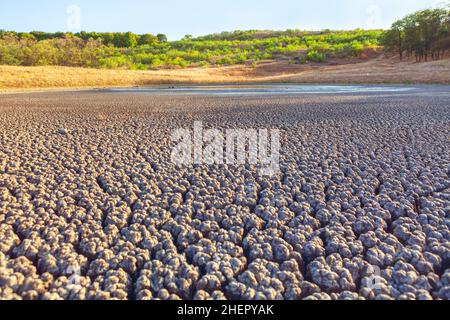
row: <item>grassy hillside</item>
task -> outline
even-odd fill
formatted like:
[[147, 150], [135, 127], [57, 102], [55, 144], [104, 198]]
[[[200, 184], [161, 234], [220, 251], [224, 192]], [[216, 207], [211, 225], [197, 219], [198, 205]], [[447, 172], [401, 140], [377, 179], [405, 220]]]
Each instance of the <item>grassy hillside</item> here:
[[[450, 11], [447, 7], [420, 11], [409, 15], [393, 24], [389, 30], [364, 30], [340, 31], [326, 30], [313, 32], [298, 30], [275, 31], [263, 30], [238, 31], [207, 35], [195, 38], [189, 35], [178, 41], [168, 41], [164, 34], [104, 33], [91, 32], [69, 33], [47, 33], [41, 32], [19, 33], [0, 30], [0, 89], [29, 88], [124, 86], [171, 83], [218, 83], [281, 82], [356, 83], [449, 83], [450, 67], [449, 53], [450, 45]], [[422, 66], [414, 65], [415, 62], [429, 62]], [[397, 57], [389, 60], [389, 54]]]
[[131, 33], [59, 33], [47, 34], [38, 32], [28, 33], [0, 32], [0, 65], [39, 66], [49, 65], [117, 69], [143, 70], [180, 67], [222, 66], [244, 64], [255, 66], [259, 61], [272, 59], [289, 61], [294, 64], [302, 64], [310, 62], [324, 62], [333, 57], [345, 58], [358, 56], [365, 50], [378, 48], [382, 31], [370, 30], [306, 32], [296, 30], [278, 31], [265, 31], [251, 30], [211, 35], [195, 38], [187, 35], [183, 40], [168, 42], [164, 35], [135, 35]]

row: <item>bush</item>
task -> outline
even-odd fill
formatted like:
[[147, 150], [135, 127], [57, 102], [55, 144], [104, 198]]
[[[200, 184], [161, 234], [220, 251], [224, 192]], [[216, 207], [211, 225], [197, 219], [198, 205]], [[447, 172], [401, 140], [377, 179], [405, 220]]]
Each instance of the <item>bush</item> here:
[[353, 55], [357, 56], [361, 54], [364, 49], [364, 45], [361, 43], [357, 41], [353, 41], [351, 44], [351, 50]]
[[323, 53], [313, 50], [311, 51], [309, 51], [306, 57], [308, 61], [317, 62], [325, 62], [326, 60], [326, 55], [327, 54]]

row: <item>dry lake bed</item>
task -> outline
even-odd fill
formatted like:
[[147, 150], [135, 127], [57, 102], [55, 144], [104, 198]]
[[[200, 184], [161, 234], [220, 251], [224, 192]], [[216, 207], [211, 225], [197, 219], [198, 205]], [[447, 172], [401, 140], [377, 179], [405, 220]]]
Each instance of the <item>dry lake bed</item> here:
[[[450, 299], [450, 86], [332, 86], [256, 85], [247, 87], [214, 86], [131, 88], [72, 92], [49, 92], [0, 95], [0, 299], [413, 299]], [[280, 133], [279, 171], [265, 176], [256, 164], [210, 164], [176, 165], [170, 160], [174, 144], [170, 135], [179, 128], [192, 129], [195, 122], [201, 122], [205, 129], [277, 129]]]

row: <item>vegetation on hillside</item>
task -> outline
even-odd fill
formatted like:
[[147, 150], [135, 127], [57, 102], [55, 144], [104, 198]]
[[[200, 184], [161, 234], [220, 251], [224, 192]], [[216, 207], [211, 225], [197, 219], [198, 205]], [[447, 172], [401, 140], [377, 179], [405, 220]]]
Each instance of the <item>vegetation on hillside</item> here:
[[402, 60], [405, 54], [409, 57], [414, 55], [419, 62], [430, 59], [439, 59], [450, 47], [450, 10], [442, 8], [425, 10], [411, 14], [396, 22], [387, 31], [375, 30], [332, 31], [308, 32], [299, 30], [271, 31], [256, 30], [225, 32], [195, 38], [189, 35], [178, 41], [168, 41], [166, 35], [162, 34], [155, 35], [149, 34], [138, 35], [131, 32], [121, 33], [100, 33], [94, 32], [66, 33], [49, 33], [41, 32], [19, 33], [0, 30], [0, 65], [37, 66], [48, 65], [116, 69], [142, 70], [168, 68], [182, 68], [192, 66], [216, 66], [241, 64], [256, 65], [258, 61], [271, 59], [286, 60], [292, 63], [324, 62], [333, 57], [342, 58], [356, 57], [368, 49], [376, 50], [384, 45], [386, 52], [397, 52]]
[[117, 68], [142, 70], [171, 67], [182, 67], [195, 66], [249, 64], [268, 59], [286, 59], [293, 63], [322, 62], [333, 56], [344, 57], [357, 56], [366, 49], [378, 47], [382, 30], [371, 30], [306, 32], [297, 30], [289, 30], [281, 32], [252, 30], [217, 34], [196, 38], [187, 36], [181, 40], [169, 42], [164, 34], [153, 35], [149, 34], [137, 35], [130, 32], [124, 33], [107, 33], [81, 32], [76, 34], [68, 33], [45, 33], [41, 32], [21, 33], [0, 31], [0, 64], [7, 65], [35, 66], [52, 65], [118, 69]]
[[393, 24], [391, 28], [384, 33], [382, 42], [388, 52], [397, 52], [401, 60], [406, 55], [409, 57], [414, 56], [418, 62], [422, 61], [426, 61], [430, 58], [434, 60], [439, 59], [446, 51], [450, 49], [450, 9], [438, 8], [419, 11], [409, 15]]

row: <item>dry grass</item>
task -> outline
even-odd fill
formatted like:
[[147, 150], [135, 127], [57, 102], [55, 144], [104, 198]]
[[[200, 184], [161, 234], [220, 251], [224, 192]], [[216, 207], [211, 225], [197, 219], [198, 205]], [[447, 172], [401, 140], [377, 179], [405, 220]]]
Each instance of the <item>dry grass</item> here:
[[204, 68], [169, 70], [146, 71], [112, 70], [63, 67], [51, 66], [35, 67], [0, 66], [0, 89], [54, 88], [81, 87], [128, 86], [134, 86], [156, 84], [199, 83], [211, 83], [216, 82], [220, 83], [228, 81], [239, 81], [237, 77], [227, 77], [220, 72], [218, 68]]
[[274, 81], [317, 83], [415, 83], [438, 84], [450, 84], [450, 58], [437, 61], [432, 61], [424, 63], [417, 63], [413, 60], [399, 62], [397, 57], [386, 58], [382, 56], [360, 63], [322, 66], [310, 66], [297, 73], [283, 75], [272, 77]]
[[141, 71], [92, 69], [48, 66], [44, 67], [28, 67], [0, 66], [0, 91], [6, 91], [26, 89], [107, 87], [120, 86], [139, 86], [159, 84], [201, 84], [281, 82], [300, 83], [450, 83], [450, 59], [418, 64], [412, 61], [398, 62], [397, 58], [387, 58], [380, 56], [361, 62], [344, 63], [335, 61], [325, 64], [298, 65], [285, 62], [266, 62], [259, 64], [257, 68], [246, 66], [235, 66], [215, 68], [194, 68], [171, 70]]

